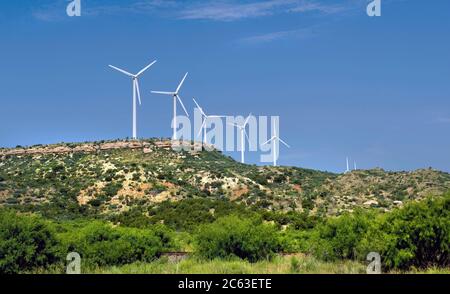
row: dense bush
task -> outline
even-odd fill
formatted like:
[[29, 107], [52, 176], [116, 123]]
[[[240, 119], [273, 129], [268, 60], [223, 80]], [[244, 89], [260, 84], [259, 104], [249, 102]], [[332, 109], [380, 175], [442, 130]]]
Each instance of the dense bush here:
[[393, 268], [408, 269], [412, 267], [421, 268], [425, 268], [431, 266], [450, 266], [450, 194], [443, 198], [430, 198], [421, 202], [411, 203], [407, 205], [402, 209], [397, 210], [388, 215], [385, 222], [380, 227], [380, 232], [383, 232], [385, 244], [381, 249], [384, 260], [384, 263], [387, 268]]
[[55, 223], [47, 222], [37, 216], [22, 214], [8, 210], [0, 209], [0, 273], [15, 273], [27, 271], [39, 268], [44, 268], [52, 264], [65, 262], [65, 258], [68, 253], [74, 251], [81, 255], [83, 263], [94, 265], [117, 265], [135, 262], [135, 261], [148, 262], [160, 256], [163, 250], [172, 250], [176, 249], [171, 233], [168, 229], [161, 225], [154, 225], [145, 229], [121, 227], [114, 227], [107, 223], [99, 221], [75, 221]]
[[319, 258], [327, 260], [346, 259], [353, 259], [364, 261], [369, 252], [379, 252], [382, 258], [383, 268], [388, 269], [399, 269], [406, 270], [412, 268], [424, 268], [432, 266], [445, 267], [450, 265], [450, 194], [442, 198], [429, 198], [420, 202], [411, 202], [404, 207], [385, 214], [381, 214], [374, 211], [365, 212], [361, 211], [345, 214], [336, 218], [330, 218], [306, 234], [297, 234], [308, 246], [302, 246]]
[[57, 241], [53, 232], [46, 222], [35, 216], [21, 215], [12, 211], [1, 209], [0, 212], [0, 273], [16, 273], [22, 271], [28, 270], [35, 267], [44, 267], [57, 261], [56, 248]]
[[161, 228], [149, 229], [143, 229], [120, 227], [115, 227], [101, 222], [95, 221], [77, 228], [77, 225], [65, 228], [66, 232], [59, 234], [61, 242], [61, 249], [62, 255], [72, 251], [78, 252], [87, 263], [99, 265], [115, 265], [131, 263], [137, 261], [147, 262], [159, 257], [162, 251], [171, 247], [171, 239], [168, 232]]
[[373, 224], [376, 217], [375, 212], [366, 212], [359, 210], [352, 213], [347, 213], [339, 217], [330, 218], [324, 223], [319, 225], [312, 231], [309, 242], [310, 249], [317, 257], [325, 260], [348, 259], [364, 259], [365, 250], [360, 247], [360, 242], [366, 238], [368, 232]]
[[[213, 222], [218, 218], [232, 214], [248, 217], [255, 215], [255, 213], [246, 209], [244, 205], [237, 204], [226, 200], [217, 200], [201, 198], [196, 198], [194, 199], [187, 199], [176, 202], [167, 201], [159, 204], [149, 210], [150, 220], [153, 223], [158, 223], [163, 221], [165, 225], [176, 230], [180, 230], [193, 231], [199, 225]], [[132, 215], [127, 214], [123, 214], [122, 219], [126, 222], [126, 217], [132, 217]]]
[[220, 218], [211, 224], [201, 226], [196, 236], [196, 251], [199, 256], [209, 259], [218, 258], [223, 258], [238, 257], [247, 260], [251, 262], [255, 262], [259, 260], [271, 258], [273, 254], [281, 250], [277, 233], [274, 226], [262, 223], [255, 220], [243, 219], [236, 216], [229, 216]]

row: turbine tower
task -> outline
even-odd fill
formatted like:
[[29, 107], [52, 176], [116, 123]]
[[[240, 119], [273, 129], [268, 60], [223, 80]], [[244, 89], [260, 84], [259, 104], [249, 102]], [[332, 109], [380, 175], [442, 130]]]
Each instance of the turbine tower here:
[[136, 97], [136, 95], [139, 101], [139, 105], [141, 105], [141, 99], [139, 85], [138, 78], [149, 68], [154, 64], [156, 63], [156, 60], [150, 64], [141, 70], [141, 71], [136, 74], [132, 74], [124, 70], [114, 66], [110, 65], [108, 66], [132, 78], [133, 88], [133, 108], [132, 135], [132, 139], [136, 140], [137, 138], [137, 124]]
[[349, 173], [350, 172], [349, 163], [349, 159], [350, 158], [346, 157], [346, 169], [345, 173]]
[[270, 139], [261, 145], [265, 145], [271, 142], [272, 142], [273, 161], [273, 165], [276, 166], [277, 166], [277, 144], [277, 142], [279, 146], [279, 142], [280, 142], [290, 149], [290, 146], [279, 137], [277, 135], [276, 130], [276, 126], [274, 126], [274, 136]]
[[244, 136], [246, 137], [250, 145], [250, 141], [249, 138], [245, 129], [248, 123], [251, 116], [251, 112], [245, 121], [244, 124], [241, 125], [233, 123], [227, 123], [230, 125], [235, 127], [240, 130], [241, 146], [241, 163], [245, 163], [244, 152], [245, 154], [245, 143]]
[[197, 107], [199, 109], [202, 116], [202, 124], [199, 132], [197, 136], [198, 138], [201, 134], [202, 136], [202, 142], [207, 143], [206, 132], [206, 123], [208, 119], [213, 118], [222, 118], [226, 116], [211, 115], [207, 115], [204, 111], [199, 105], [195, 99], [194, 97], [193, 100]]
[[173, 92], [153, 91], [152, 92], [152, 93], [157, 94], [168, 95], [173, 97], [173, 123], [174, 121], [173, 128], [173, 140], [177, 140], [176, 134], [177, 122], [177, 100], [179, 101], [184, 111], [189, 118], [189, 115], [179, 95], [179, 92], [188, 74], [187, 72], [175, 91]]

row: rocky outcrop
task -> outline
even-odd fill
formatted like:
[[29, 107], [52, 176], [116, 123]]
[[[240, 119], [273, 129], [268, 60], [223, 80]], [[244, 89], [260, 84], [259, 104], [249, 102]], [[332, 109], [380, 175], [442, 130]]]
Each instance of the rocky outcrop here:
[[[68, 144], [66, 145], [52, 145], [42, 146], [23, 148], [23, 147], [8, 149], [6, 148], [0, 149], [0, 157], [11, 156], [34, 155], [57, 154], [82, 153], [93, 153], [99, 151], [103, 151], [119, 149], [142, 149], [144, 153], [151, 153], [153, 148], [160, 148], [168, 150], [176, 146], [180, 147], [184, 150], [191, 150], [192, 154], [202, 150], [202, 144], [198, 142], [180, 141], [173, 144], [171, 140], [162, 140], [153, 142], [143, 141], [118, 141], [99, 143]], [[214, 149], [213, 145], [209, 145], [206, 147]]]

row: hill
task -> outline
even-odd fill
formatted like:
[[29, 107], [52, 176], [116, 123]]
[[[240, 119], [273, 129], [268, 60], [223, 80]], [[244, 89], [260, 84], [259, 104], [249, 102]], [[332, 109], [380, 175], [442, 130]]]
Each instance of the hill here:
[[225, 199], [248, 206], [277, 211], [299, 211], [314, 215], [335, 215], [361, 207], [374, 207], [387, 211], [408, 201], [421, 199], [430, 194], [441, 195], [450, 189], [450, 174], [430, 169], [424, 169], [411, 172], [387, 172], [380, 169], [354, 171], [346, 174], [338, 174], [294, 167], [272, 167], [241, 164], [217, 151], [187, 152], [176, 152], [171, 149], [170, 140], [149, 139], [140, 141], [108, 141], [72, 144], [41, 145], [26, 148], [0, 149], [0, 205], [40, 210], [50, 209], [76, 213], [91, 213], [111, 215], [127, 211], [134, 207], [147, 208], [164, 202], [195, 198]]

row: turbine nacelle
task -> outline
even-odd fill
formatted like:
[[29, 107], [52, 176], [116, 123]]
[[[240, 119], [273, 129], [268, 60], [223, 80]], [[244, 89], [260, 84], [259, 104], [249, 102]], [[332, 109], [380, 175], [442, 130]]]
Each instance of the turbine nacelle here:
[[236, 127], [240, 129], [244, 129], [245, 132], [245, 129], [249, 122], [250, 117], [251, 119], [252, 114], [250, 113], [246, 119], [244, 123], [245, 124], [240, 125], [235, 123], [229, 123], [227, 124], [235, 127]]
[[241, 163], [245, 163], [244, 158], [244, 150], [245, 148], [244, 135], [245, 137], [249, 143], [250, 146], [251, 142], [248, 135], [246, 131], [246, 127], [252, 114], [250, 113], [246, 120], [245, 120], [244, 124], [240, 125], [235, 123], [229, 123], [227, 124], [235, 127], [239, 129], [241, 133]]
[[145, 67], [140, 71], [136, 74], [133, 74], [127, 71], [112, 65], [109, 65], [109, 67], [114, 69], [128, 76], [134, 78], [132, 79], [136, 79], [140, 76], [153, 65], [158, 61], [156, 60], [154, 61]]
[[286, 147], [290, 148], [290, 146], [284, 141], [280, 138], [275, 136], [272, 137], [272, 138], [262, 144], [262, 145], [266, 145], [271, 142], [275, 140], [277, 140], [286, 146]]
[[184, 83], [185, 80], [188, 75], [188, 73], [186, 73], [177, 88], [175, 92], [161, 91], [153, 91], [150, 93], [156, 94], [167, 95], [171, 96], [175, 99], [178, 100], [184, 111], [187, 116], [189, 117], [189, 115], [183, 103], [179, 94], [181, 88]]
[[166, 95], [172, 96], [174, 99], [174, 104], [173, 131], [173, 140], [176, 140], [177, 117], [176, 113], [177, 99], [178, 101], [182, 107], [186, 115], [189, 117], [189, 115], [184, 105], [180, 96], [179, 95], [180, 90], [188, 74], [189, 73], [186, 73], [177, 88], [174, 92], [154, 91], [152, 91], [153, 94], [157, 94]]
[[207, 115], [204, 111], [199, 105], [195, 99], [194, 97], [193, 100], [197, 107], [200, 111], [202, 116], [204, 119], [202, 122], [202, 124], [199, 132], [197, 136], [197, 138], [201, 134], [203, 129], [206, 125], [206, 123], [207, 119], [212, 118], [222, 118], [226, 116], [211, 115]]
[[277, 162], [277, 153], [276, 149], [277, 147], [276, 142], [280, 142], [286, 146], [286, 147], [290, 148], [290, 146], [278, 136], [276, 130], [276, 126], [274, 129], [274, 135], [268, 140], [261, 145], [263, 145], [270, 144], [268, 143], [273, 143], [273, 165], [276, 166]]

